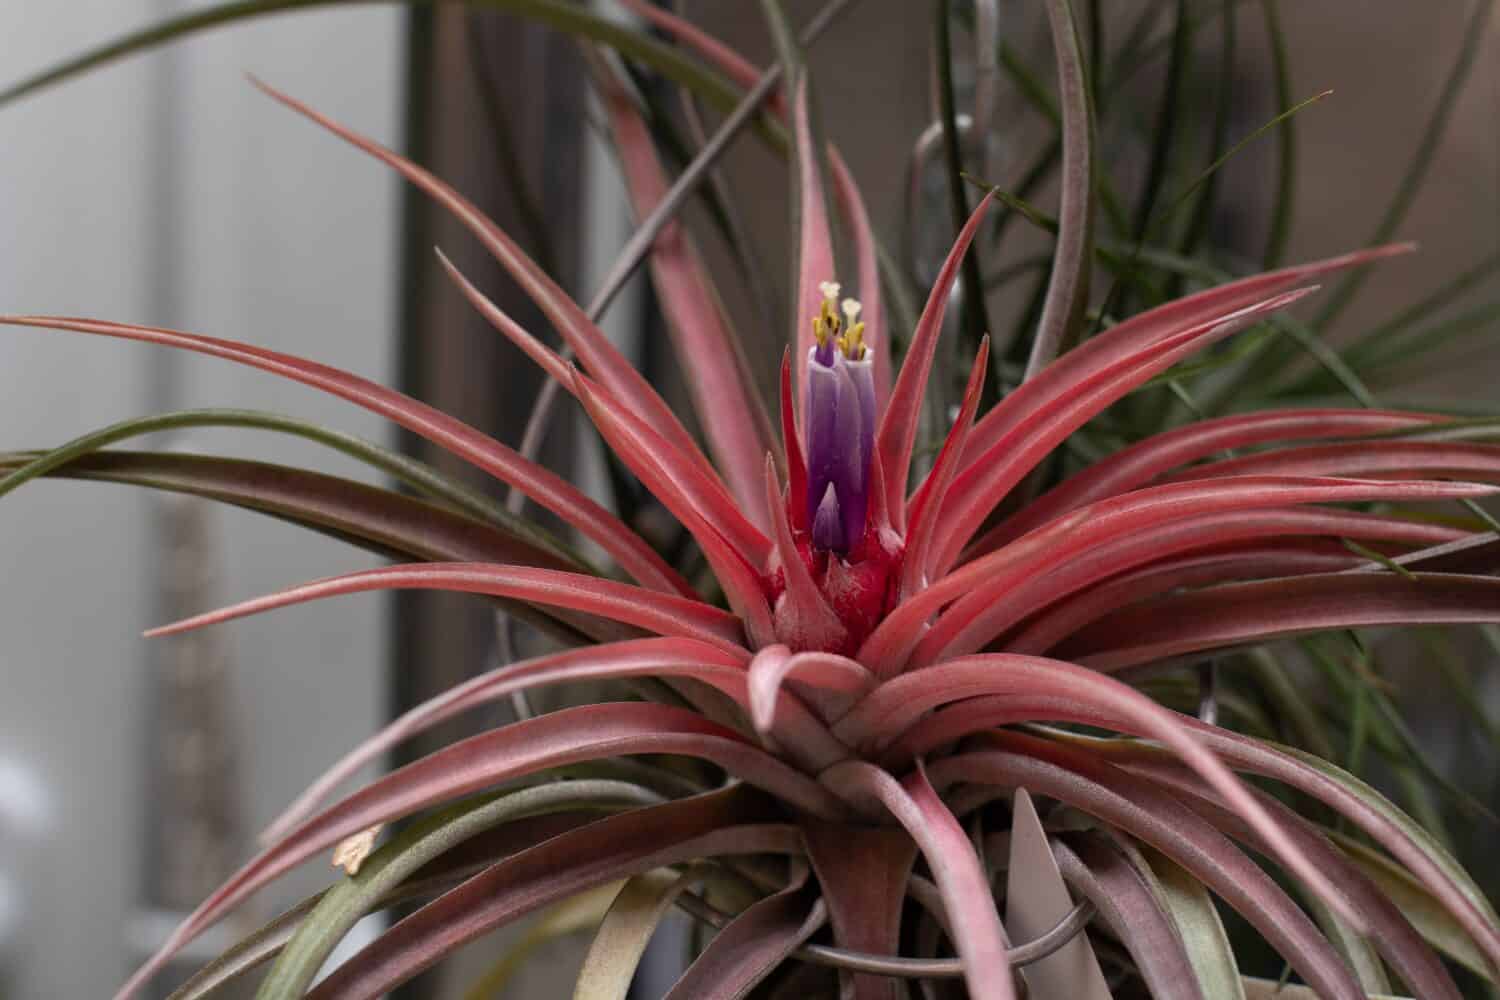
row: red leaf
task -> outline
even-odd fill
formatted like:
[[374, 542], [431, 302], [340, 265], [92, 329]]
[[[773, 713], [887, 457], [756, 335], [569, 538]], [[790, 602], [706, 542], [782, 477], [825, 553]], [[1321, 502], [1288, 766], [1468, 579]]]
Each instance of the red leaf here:
[[[801, 823], [804, 840], [832, 919], [835, 941], [840, 947], [859, 952], [893, 956], [898, 954], [902, 911], [917, 850], [916, 842], [902, 829], [826, 824], [811, 820]], [[891, 978], [869, 974], [845, 974], [853, 1000], [898, 1000], [897, 982]]]
[[1103, 919], [1128, 950], [1151, 996], [1157, 1000], [1206, 1000], [1184, 946], [1183, 937], [1174, 919], [1166, 912], [1152, 887], [1128, 859], [1103, 834], [1083, 834], [1065, 841], [1054, 836], [1049, 843], [1064, 879], [1094, 905]]
[[706, 472], [623, 406], [616, 398], [584, 375], [573, 372], [575, 393], [608, 443], [645, 484], [681, 520], [686, 510], [692, 519], [711, 525], [715, 533], [723, 537], [743, 561], [753, 567], [763, 567], [772, 543], [742, 512], [716, 475]]
[[268, 95], [389, 166], [445, 208], [468, 229], [528, 294], [592, 373], [599, 381], [686, 454], [695, 454], [706, 465], [694, 441], [659, 395], [588, 317], [494, 222], [455, 190], [423, 168], [322, 115], [302, 103], [253, 78], [252, 82]]
[[[875, 685], [876, 680], [863, 666], [848, 657], [826, 652], [802, 652], [782, 658], [758, 659], [751, 664], [748, 679], [753, 718], [757, 727], [770, 727], [774, 722], [779, 703], [777, 696], [784, 683], [791, 682], [797, 685], [812, 704], [823, 707], [825, 718], [832, 719], [846, 707], [849, 699], [867, 694]], [[828, 711], [836, 706], [838, 711]]]
[[840, 648], [847, 639], [847, 630], [818, 587], [793, 538], [784, 514], [772, 459], [768, 454], [765, 461], [764, 480], [769, 505], [776, 511], [772, 526], [777, 558], [784, 582], [784, 589], [777, 599], [773, 611], [777, 638], [802, 648]]
[[1342, 960], [1299, 907], [1267, 875], [1224, 836], [1153, 783], [1112, 766], [1091, 755], [1051, 742], [1013, 732], [988, 737], [999, 749], [960, 754], [935, 763], [930, 770], [940, 788], [958, 781], [1014, 788], [1019, 787], [1063, 801], [1147, 843], [1173, 858], [1243, 915], [1315, 990], [1330, 1000], [1363, 1000], [1364, 994]]
[[[1015, 695], [1025, 699], [1045, 698], [1073, 700], [1075, 716], [1062, 721], [1097, 724], [1100, 717], [1122, 726], [1121, 731], [1162, 741], [1213, 787], [1270, 843], [1277, 858], [1357, 927], [1362, 923], [1359, 914], [1350, 911], [1326, 877], [1305, 859], [1227, 767], [1180, 723], [1180, 717], [1127, 685], [1074, 664], [1051, 659], [1002, 653], [967, 657], [899, 676], [872, 692], [835, 726], [834, 734], [856, 748], [871, 751], [888, 747], [925, 713], [944, 704], [989, 695]], [[897, 764], [936, 745], [936, 734], [922, 734], [920, 750], [912, 750], [907, 738], [892, 759]]]
[[800, 441], [800, 436], [795, 416], [791, 371], [790, 347], [784, 352], [780, 372], [780, 406], [781, 426], [788, 471], [788, 499], [786, 506], [791, 525], [796, 531], [805, 532], [810, 530], [810, 513], [807, 509], [807, 469]]
[[691, 587], [645, 543], [606, 509], [589, 499], [568, 482], [473, 428], [428, 405], [350, 373], [307, 360], [240, 343], [158, 328], [62, 317], [0, 316], [0, 322], [116, 337], [174, 347], [241, 363], [318, 388], [387, 418], [513, 486], [599, 544], [641, 583], [656, 590], [692, 595]]
[[485, 594], [581, 610], [662, 634], [702, 640], [732, 653], [743, 652], [738, 619], [699, 601], [651, 592], [635, 586], [574, 573], [494, 564], [466, 563], [431, 563], [384, 567], [313, 581], [147, 631], [146, 636], [169, 635], [282, 607], [340, 595], [390, 589], [433, 589]]
[[261, 852], [196, 909], [122, 989], [120, 998], [131, 996], [188, 943], [263, 886], [315, 854], [364, 829], [473, 792], [537, 772], [589, 760], [637, 753], [684, 754], [709, 760], [752, 785], [764, 786], [788, 804], [828, 818], [839, 818], [845, 811], [841, 802], [820, 785], [748, 743], [733, 732], [681, 708], [647, 703], [589, 705], [534, 718], [463, 740], [380, 779], [293, 830], [283, 840]]
[[1296, 409], [1245, 413], [1196, 423], [1160, 433], [1109, 456], [1083, 470], [1007, 518], [971, 546], [972, 556], [984, 554], [1067, 512], [1104, 498], [1140, 488], [1178, 467], [1220, 451], [1281, 441], [1375, 434], [1431, 423], [1436, 419], [1429, 415], [1359, 409]]
[[1355, 444], [1343, 443], [1283, 449], [1214, 462], [1189, 468], [1171, 477], [1169, 481], [1183, 481], [1252, 474], [1424, 478], [1448, 477], [1487, 482], [1500, 478], [1500, 445], [1396, 439], [1385, 439]]
[[992, 192], [982, 199], [959, 234], [935, 280], [883, 413], [876, 434], [876, 449], [887, 476], [886, 505], [896, 531], [905, 532], [907, 473], [910, 467], [920, 410], [951, 290], [964, 256], [985, 217], [993, 198]]
[[816, 343], [811, 324], [812, 318], [818, 315], [823, 298], [819, 285], [837, 280], [831, 235], [817, 154], [812, 141], [809, 118], [807, 77], [803, 73], [797, 81], [793, 117], [794, 134], [797, 160], [800, 231], [793, 342], [796, 351], [797, 383], [800, 396], [805, 397], [807, 390], [807, 367], [809, 356]]
[[[748, 712], [755, 703], [755, 676], [746, 672], [747, 654], [734, 654], [702, 642], [679, 638], [647, 638], [587, 647], [529, 659], [487, 671], [411, 709], [354, 749], [307, 788], [261, 837], [262, 842], [278, 839], [303, 820], [338, 786], [402, 742], [462, 714], [520, 691], [550, 684], [641, 676], [688, 677], [704, 682], [727, 695]], [[771, 710], [782, 709], [784, 731], [796, 737], [794, 747], [807, 751], [809, 766], [818, 767], [847, 754], [792, 696], [774, 691], [758, 695], [768, 700]]]
[[[859, 659], [879, 675], [887, 676], [913, 657], [918, 662], [930, 662], [967, 627], [977, 633], [1010, 610], [998, 599], [1020, 580], [1039, 580], [1040, 574], [1061, 572], [1112, 541], [1128, 546], [1151, 530], [1170, 533], [1191, 517], [1307, 503], [1347, 502], [1376, 499], [1432, 500], [1487, 495], [1492, 488], [1471, 484], [1287, 477], [1240, 477], [1229, 479], [1151, 487], [1095, 503], [1053, 521], [1000, 550], [958, 568], [894, 610], [861, 648]], [[917, 627], [952, 600], [958, 602], [939, 619], [939, 627], [923, 636]], [[1094, 564], [1080, 562], [1076, 573], [1094, 572]], [[1214, 540], [1211, 530], [1197, 544], [1212, 545]]]
[[959, 412], [929, 473], [914, 495], [910, 507], [906, 549], [903, 559], [900, 587], [901, 599], [908, 598], [926, 586], [929, 566], [929, 546], [935, 530], [942, 499], [953, 479], [975, 416], [988, 366], [989, 340], [987, 334], [982, 340], [974, 362]]
[[[1436, 954], [1387, 895], [1307, 820], [1270, 796], [1257, 792], [1257, 797], [1291, 835], [1304, 853], [1339, 885], [1358, 909], [1369, 917], [1370, 935], [1380, 952], [1415, 997], [1461, 1000], [1458, 988]], [[1130, 770], [1168, 787], [1179, 800], [1221, 830], [1258, 850], [1264, 850], [1263, 841], [1189, 774], [1184, 774], [1172, 762], [1162, 761], [1163, 766], [1134, 767]]]
[[865, 203], [855, 180], [843, 159], [830, 143], [828, 148], [830, 170], [838, 209], [849, 229], [856, 256], [859, 282], [860, 318], [866, 325], [864, 337], [873, 358], [873, 373], [877, 414], [882, 411], [891, 393], [892, 379], [892, 362], [881, 292], [877, 246]]
[[1078, 592], [1040, 612], [1017, 633], [1003, 638], [1004, 651], [1026, 654], [1042, 654], [1085, 625], [1114, 610], [1182, 588], [1234, 581], [1341, 571], [1364, 561], [1339, 542], [1307, 540], [1237, 545], [1161, 559]]
[[1179, 595], [1164, 597], [1118, 611], [1081, 630], [1061, 645], [1057, 653], [1100, 670], [1113, 670], [1205, 650], [1262, 642], [1275, 638], [1319, 630], [1402, 624], [1500, 623], [1500, 579], [1452, 574], [1422, 574], [1409, 579], [1393, 574], [1327, 574], [1230, 585]]
[[984, 869], [966, 832], [934, 791], [920, 767], [901, 783], [885, 771], [862, 760], [848, 760], [830, 767], [819, 779], [850, 799], [863, 802], [867, 812], [883, 807], [908, 831], [922, 851], [942, 895], [959, 956], [964, 959], [964, 976], [970, 995], [978, 1000], [1014, 1000], [1016, 993], [1007, 954], [1007, 942]]
[[719, 931], [673, 986], [664, 1000], [741, 1000], [826, 922], [827, 912], [822, 900], [810, 900], [799, 883], [762, 899], [748, 907]]
[[977, 424], [966, 451], [974, 453], [981, 427], [998, 413], [1010, 414], [1005, 430], [990, 447], [976, 454], [957, 478], [943, 505], [942, 532], [937, 546], [935, 572], [946, 572], [987, 516], [1032, 468], [1080, 426], [1142, 383], [1183, 357], [1241, 330], [1309, 293], [1307, 288], [1268, 299], [1232, 313], [1221, 314], [1140, 343], [1101, 364], [1094, 363], [1093, 345], [1129, 346], [1128, 323], [1112, 328], [1047, 367], [1001, 402]]
[[[732, 336], [701, 260], [680, 223], [672, 222], [663, 228], [653, 244], [650, 261], [653, 278], [666, 314], [680, 364], [702, 428], [735, 497], [751, 520], [764, 529], [769, 519], [760, 477], [760, 459], [772, 445], [770, 422], [750, 376], [738, 341]], [[638, 217], [645, 218], [665, 196], [668, 187], [652, 139], [632, 99], [611, 76], [605, 82], [602, 98], [613, 122], [617, 149]]]
[[801, 852], [794, 826], [763, 822], [764, 810], [731, 789], [609, 817], [501, 861], [407, 917], [339, 967], [308, 996], [317, 1000], [375, 1000], [469, 940], [548, 904], [600, 884], [660, 867], [717, 855]]

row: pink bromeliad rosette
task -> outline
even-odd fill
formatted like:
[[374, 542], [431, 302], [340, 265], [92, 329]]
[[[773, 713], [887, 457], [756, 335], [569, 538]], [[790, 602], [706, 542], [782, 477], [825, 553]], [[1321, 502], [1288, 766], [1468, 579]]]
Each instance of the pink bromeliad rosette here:
[[[895, 367], [868, 222], [849, 169], [831, 148], [828, 175], [855, 254], [851, 296], [839, 284], [802, 85], [773, 105], [790, 122], [800, 160], [800, 278], [776, 421], [758, 398], [688, 235], [669, 225], [650, 260], [704, 435], [704, 447], [572, 300], [469, 202], [429, 172], [280, 94], [273, 96], [393, 168], [453, 213], [537, 303], [577, 360], [574, 365], [506, 315], [443, 259], [462, 294], [581, 404], [606, 444], [693, 536], [712, 574], [714, 593], [694, 584], [616, 517], [556, 474], [434, 408], [346, 372], [251, 346], [182, 332], [74, 318], [11, 317], [6, 322], [141, 340], [233, 360], [320, 388], [383, 415], [517, 489], [598, 546], [611, 563], [601, 576], [560, 557], [503, 559], [433, 514], [428, 559], [312, 582], [157, 630], [167, 634], [312, 600], [377, 589], [430, 588], [480, 593], [537, 607], [592, 643], [503, 666], [409, 712], [332, 767], [269, 831], [265, 849], [201, 906], [121, 992], [132, 996], [174, 954], [279, 874], [373, 827], [559, 767], [634, 754], [700, 757], [732, 780], [696, 795], [595, 814], [506, 820], [509, 841], [455, 887], [407, 916], [312, 990], [316, 997], [376, 997], [486, 931], [594, 885], [704, 858], [779, 854], [811, 863], [725, 926], [673, 995], [740, 997], [827, 922], [839, 947], [898, 955], [909, 894], [936, 910], [973, 996], [1014, 997], [1007, 943], [982, 854], [964, 824], [969, 814], [1020, 787], [1063, 803], [1186, 870], [1254, 926], [1321, 997], [1364, 998], [1355, 970], [1314, 921], [1243, 849], [1265, 856], [1423, 997], [1457, 998], [1453, 979], [1427, 940], [1333, 841], [1235, 772], [1277, 780], [1342, 815], [1435, 899], [1470, 963], [1500, 963], [1500, 931], [1488, 902], [1445, 855], [1383, 799], [1329, 765], [1169, 711], [1113, 675], [1130, 668], [1309, 631], [1394, 623], [1493, 621], [1500, 617], [1500, 581], [1467, 571], [1463, 555], [1489, 539], [1449, 524], [1329, 505], [1451, 501], [1490, 495], [1500, 474], [1500, 449], [1393, 433], [1441, 426], [1432, 415], [1373, 409], [1310, 409], [1238, 414], [1174, 429], [1128, 447], [1001, 516], [1002, 504], [1072, 432], [1170, 366], [1294, 304], [1323, 276], [1402, 251], [1386, 247], [1251, 277], [1173, 301], [1117, 324], [1064, 353], [983, 414], [979, 411], [987, 344], [931, 468], [911, 483], [918, 418], [958, 266], [991, 205], [986, 197], [956, 239]], [[647, 677], [665, 681], [675, 703], [608, 702], [541, 715], [452, 745], [325, 805], [344, 782], [402, 740], [475, 707], [545, 683]], [[1116, 883], [1114, 931], [1161, 996], [1201, 996], [1171, 914], [1145, 883]], [[667, 181], [630, 96], [606, 86], [604, 97], [636, 208], [650, 210]], [[641, 10], [743, 84], [760, 73], [668, 14]], [[858, 972], [845, 981], [859, 998], [895, 997], [894, 979]], [[1135, 739], [1100, 739], [1018, 723], [1081, 724]], [[1398, 574], [1358, 553], [1346, 540], [1404, 565]]]

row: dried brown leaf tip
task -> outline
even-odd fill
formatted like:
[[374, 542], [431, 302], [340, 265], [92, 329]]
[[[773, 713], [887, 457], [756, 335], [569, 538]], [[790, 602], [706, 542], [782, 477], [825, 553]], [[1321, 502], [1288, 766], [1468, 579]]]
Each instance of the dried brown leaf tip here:
[[376, 840], [382, 828], [382, 824], [378, 824], [345, 839], [335, 846], [330, 863], [335, 867], [342, 867], [349, 877], [356, 876], [365, 860], [374, 849]]

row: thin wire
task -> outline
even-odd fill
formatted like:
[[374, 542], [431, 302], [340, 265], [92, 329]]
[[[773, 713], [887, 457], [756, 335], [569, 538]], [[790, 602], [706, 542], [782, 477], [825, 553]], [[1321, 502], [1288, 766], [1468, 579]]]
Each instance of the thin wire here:
[[1197, 715], [1200, 721], [1211, 726], [1217, 725], [1219, 709], [1217, 698], [1217, 663], [1211, 660], [1198, 664], [1197, 673], [1199, 688], [1199, 700]]
[[[919, 959], [880, 955], [815, 944], [799, 947], [790, 957], [816, 964], [851, 971], [906, 978], [960, 978], [964, 973], [963, 959]], [[1096, 913], [1092, 902], [1085, 900], [1075, 905], [1056, 925], [1032, 941], [1007, 949], [1007, 959], [1012, 967], [1021, 967], [1038, 961], [1054, 953], [1080, 933]], [[692, 916], [717, 929], [724, 927], [733, 917], [691, 891], [678, 896], [677, 904]]]

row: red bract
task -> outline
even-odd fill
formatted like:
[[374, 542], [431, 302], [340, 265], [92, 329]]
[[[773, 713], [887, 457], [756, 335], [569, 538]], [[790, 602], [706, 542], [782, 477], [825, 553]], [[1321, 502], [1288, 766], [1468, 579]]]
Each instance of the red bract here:
[[[1500, 621], [1500, 579], [1422, 569], [1445, 546], [1481, 538], [1464, 529], [1319, 505], [1461, 501], [1494, 493], [1500, 447], [1377, 436], [1437, 423], [1429, 414], [1327, 408], [1238, 415], [1166, 432], [1111, 456], [1024, 505], [1006, 503], [1051, 452], [1088, 421], [1180, 360], [1294, 305], [1320, 279], [1403, 251], [1389, 246], [1244, 279], [1151, 309], [1090, 338], [980, 414], [989, 343], [982, 343], [956, 416], [929, 470], [909, 484], [918, 426], [952, 287], [991, 201], [976, 208], [939, 272], [898, 369], [890, 356], [868, 224], [852, 176], [831, 149], [832, 174], [858, 256], [863, 306], [840, 303], [804, 84], [777, 108], [791, 119], [800, 174], [798, 314], [782, 370], [779, 443], [685, 232], [663, 229], [651, 262], [709, 452], [571, 300], [472, 204], [425, 170], [267, 87], [270, 95], [390, 166], [455, 214], [532, 297], [578, 358], [578, 370], [511, 319], [443, 259], [465, 297], [580, 402], [605, 443], [694, 537], [728, 608], [708, 599], [626, 525], [554, 474], [425, 404], [311, 361], [188, 333], [80, 319], [15, 315], [7, 323], [142, 340], [238, 361], [321, 388], [399, 423], [524, 493], [600, 546], [624, 580], [604, 578], [536, 548], [495, 546], [465, 534], [467, 511], [424, 525], [421, 510], [324, 504], [338, 530], [356, 536], [383, 517], [385, 544], [428, 560], [308, 583], [155, 630], [165, 635], [301, 602], [366, 590], [420, 587], [486, 594], [540, 609], [599, 643], [501, 667], [409, 712], [340, 761], [268, 830], [266, 848], [198, 909], [120, 993], [133, 996], [168, 959], [270, 880], [364, 829], [551, 769], [625, 755], [676, 754], [706, 761], [738, 784], [568, 827], [481, 857], [487, 866], [396, 925], [313, 991], [317, 997], [376, 997], [474, 937], [571, 892], [659, 867], [719, 856], [788, 855], [778, 887], [735, 917], [679, 983], [679, 996], [742, 996], [831, 920], [836, 944], [894, 955], [909, 894], [934, 910], [934, 928], [955, 946], [972, 996], [1013, 997], [1010, 951], [987, 876], [992, 846], [964, 826], [988, 802], [1022, 787], [1078, 809], [1123, 838], [1057, 841], [1061, 871], [1090, 892], [1155, 989], [1188, 963], [1140, 843], [1196, 877], [1252, 923], [1321, 996], [1362, 998], [1364, 987], [1326, 936], [1241, 847], [1261, 852], [1376, 950], [1420, 996], [1457, 996], [1446, 969], [1397, 908], [1323, 834], [1234, 773], [1265, 775], [1322, 801], [1379, 844], [1435, 897], [1478, 961], [1500, 970], [1500, 925], [1467, 876], [1386, 801], [1332, 766], [1168, 711], [1109, 672], [1310, 631], [1380, 624]], [[547, 683], [647, 677], [663, 681], [683, 704], [606, 703], [549, 714], [461, 741], [322, 808], [339, 784], [399, 742], [483, 704]], [[601, 85], [638, 211], [649, 212], [668, 186], [634, 101], [608, 79]], [[640, 10], [739, 79], [759, 73], [655, 7]], [[893, 981], [864, 971], [846, 980], [857, 997], [891, 997]], [[1022, 723], [1077, 723], [1136, 739], [1104, 741]], [[1399, 576], [1355, 553], [1349, 540], [1416, 568]], [[1225, 448], [1262, 447], [1249, 457], [1195, 464]], [[201, 485], [214, 470], [186, 464], [176, 474]], [[441, 850], [449, 876], [467, 871]]]

